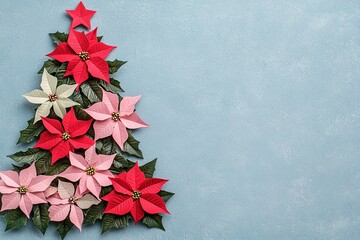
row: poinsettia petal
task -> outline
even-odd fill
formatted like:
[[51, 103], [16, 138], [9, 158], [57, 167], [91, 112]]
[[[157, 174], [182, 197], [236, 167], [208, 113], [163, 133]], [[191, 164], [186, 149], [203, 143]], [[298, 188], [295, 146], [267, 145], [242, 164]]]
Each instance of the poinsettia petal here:
[[31, 181], [28, 187], [28, 191], [31, 192], [42, 192], [46, 190], [50, 185], [53, 180], [57, 177], [56, 175], [50, 176], [40, 175], [31, 179]]
[[119, 96], [116, 94], [106, 91], [103, 88], [102, 93], [102, 102], [106, 104], [110, 113], [114, 112], [118, 112], [119, 110]]
[[68, 108], [73, 106], [80, 105], [80, 104], [70, 99], [59, 99], [56, 101], [58, 104], [58, 105], [63, 107], [64, 108]]
[[95, 29], [87, 33], [86, 36], [89, 42], [90, 48], [92, 44], [96, 44], [98, 42], [97, 35], [97, 28], [95, 28]]
[[50, 118], [42, 118], [42, 120], [43, 124], [48, 131], [53, 134], [62, 134], [62, 133], [64, 130], [62, 126], [62, 125], [59, 120], [54, 119]]
[[48, 95], [50, 95], [55, 94], [58, 80], [57, 79], [57, 78], [49, 73], [48, 72], [45, 67], [42, 76], [42, 80], [40, 85], [44, 92]]
[[68, 215], [69, 215], [70, 209], [70, 204], [65, 204], [63, 205], [51, 205], [48, 210], [49, 212], [50, 221], [59, 222], [65, 220]]
[[100, 120], [101, 121], [111, 118], [111, 113], [104, 102], [98, 102], [89, 107], [90, 108], [85, 109], [85, 112], [89, 114], [90, 116], [96, 120]]
[[4, 181], [0, 180], [0, 193], [5, 194], [9, 194], [14, 192], [17, 191], [17, 187], [10, 187], [6, 185]]
[[36, 177], [36, 171], [35, 162], [28, 167], [20, 171], [19, 176], [19, 182], [21, 186], [28, 186], [32, 179]]
[[112, 50], [116, 48], [115, 46], [111, 46], [101, 42], [97, 42], [99, 43], [93, 43], [92, 46], [89, 47], [88, 51], [90, 58], [97, 57], [103, 58], [104, 59], [109, 55]]
[[147, 179], [146, 179], [140, 184], [139, 189], [141, 192], [142, 193], [154, 193], [154, 194], [159, 192], [164, 184], [168, 181], [168, 180], [157, 178], [149, 178]]
[[72, 182], [76, 182], [80, 180], [85, 174], [86, 176], [86, 172], [83, 170], [73, 166], [70, 166], [63, 172], [59, 174], [59, 178], [60, 177], [70, 180]]
[[52, 102], [48, 101], [40, 105], [37, 109], [35, 114], [34, 123], [39, 122], [37, 121], [41, 120], [41, 117], [45, 117], [44, 118], [48, 116], [53, 105]]
[[111, 166], [113, 162], [116, 155], [117, 154], [107, 155], [103, 155], [101, 154], [96, 157], [97, 160], [94, 166], [96, 170], [108, 170]]
[[100, 121], [95, 121], [94, 125], [93, 126], [95, 134], [95, 140], [101, 139], [112, 135], [114, 131], [114, 128], [116, 124], [116, 122], [111, 119], [106, 119], [108, 120]]
[[[74, 77], [75, 82], [78, 84], [77, 88], [75, 89], [79, 89], [80, 85], [89, 78], [88, 72], [88, 68], [85, 62], [81, 60], [79, 61], [77, 61], [75, 66], [72, 68], [71, 73]], [[68, 71], [67, 73], [69, 73]]]
[[86, 174], [87, 175], [82, 175], [84, 176], [80, 179], [78, 187], [79, 193], [80, 194], [82, 194], [88, 190], [86, 186], [87, 178], [91, 177], [90, 176]]
[[25, 194], [21, 196], [19, 204], [19, 207], [25, 215], [29, 218], [30, 216], [31, 211], [33, 206], [33, 204], [30, 198]]
[[101, 191], [101, 187], [99, 183], [92, 177], [88, 177], [86, 182], [86, 186], [87, 188], [94, 196], [99, 197]]
[[69, 198], [74, 196], [75, 192], [74, 184], [66, 182], [59, 180], [58, 183], [58, 192], [61, 199], [69, 199]]
[[134, 166], [127, 172], [126, 177], [126, 182], [129, 183], [129, 184], [133, 190], [139, 190], [139, 187], [141, 183], [145, 180], [145, 176], [143, 172], [141, 170], [138, 165], [138, 162], [136, 162]]
[[[72, 71], [77, 65], [80, 61], [83, 61], [79, 58], [77, 57], [68, 62], [66, 70], [65, 74], [64, 72], [64, 77], [71, 75], [72, 75]], [[78, 89], [79, 85], [78, 85], [76, 89]]]
[[57, 194], [57, 187], [49, 186], [45, 191], [44, 193], [46, 198], [47, 198], [55, 194], [56, 192]]
[[30, 199], [32, 203], [32, 204], [36, 204], [47, 203], [45, 196], [43, 192], [36, 192], [34, 193], [28, 192], [24, 195], [27, 195]]
[[121, 150], [123, 150], [123, 146], [126, 141], [128, 138], [128, 133], [125, 126], [119, 121], [115, 124], [114, 130], [112, 135], [115, 142], [117, 143]]
[[81, 229], [84, 217], [83, 212], [79, 207], [72, 204], [71, 206], [70, 215], [70, 220], [81, 232]]
[[87, 209], [93, 205], [96, 205], [100, 203], [100, 201], [94, 197], [94, 196], [90, 194], [86, 194], [81, 198], [76, 201], [77, 206], [82, 209]]
[[75, 90], [77, 86], [77, 84], [70, 85], [66, 84], [63, 84], [58, 87], [57, 86], [56, 93], [57, 97], [60, 98], [67, 98], [71, 96]]
[[149, 124], [145, 123], [138, 115], [138, 114], [135, 112], [128, 116], [125, 116], [121, 117], [121, 120], [124, 125], [129, 129], [135, 129], [140, 128], [149, 127]]
[[74, 152], [70, 152], [69, 155], [70, 162], [72, 166], [76, 167], [84, 171], [88, 166], [88, 164], [82, 155], [73, 153]]
[[61, 205], [68, 204], [69, 202], [69, 200], [67, 199], [61, 199], [58, 193], [55, 193], [55, 194], [47, 198], [47, 201], [52, 205]]
[[110, 83], [109, 74], [109, 67], [107, 63], [103, 58], [97, 57], [91, 57], [90, 59], [86, 61], [86, 64], [88, 68], [88, 71], [93, 77], [101, 79], [109, 83]]
[[63, 118], [66, 113], [66, 109], [61, 105], [57, 102], [59, 101], [55, 101], [54, 103], [53, 101], [53, 108], [55, 113], [58, 117]]
[[101, 200], [107, 201], [107, 202], [111, 201], [112, 198], [118, 194], [115, 190], [112, 190], [111, 192], [101, 198]]
[[54, 51], [46, 55], [57, 60], [61, 62], [65, 62], [70, 61], [75, 58], [79, 58], [79, 57], [71, 48], [67, 43], [63, 42], [58, 45]]
[[70, 134], [72, 138], [75, 137], [83, 135], [88, 131], [92, 122], [92, 120], [88, 120], [86, 121], [82, 120], [78, 120], [76, 117], [75, 112], [73, 108], [71, 108], [69, 112], [65, 115], [62, 122], [64, 127], [64, 130]]
[[95, 144], [91, 146], [85, 151], [85, 160], [87, 164], [87, 166], [93, 166], [96, 161], [97, 157], [96, 150], [96, 144]]
[[164, 201], [161, 197], [156, 194], [148, 193], [144, 193], [146, 194], [141, 194], [140, 201], [142, 207], [144, 211], [151, 214], [164, 213], [169, 213], [167, 209]]
[[94, 143], [94, 141], [88, 137], [86, 136], [80, 136], [82, 137], [71, 138], [69, 141], [74, 148], [79, 149], [79, 148], [86, 149], [93, 145]]
[[45, 92], [41, 90], [36, 89], [28, 93], [23, 95], [29, 102], [36, 104], [41, 104], [47, 102], [45, 101], [49, 101], [49, 96]]
[[14, 171], [1, 171], [0, 173], [0, 177], [5, 184], [10, 187], [15, 187], [15, 188], [20, 186], [20, 182], [18, 173]]
[[135, 104], [140, 100], [141, 96], [135, 96], [133, 97], [125, 97], [121, 100], [120, 105], [120, 116], [127, 116], [133, 113], [135, 109]]
[[37, 143], [35, 144], [34, 148], [41, 148], [47, 150], [49, 150], [53, 148], [62, 141], [62, 137], [57, 134], [53, 134], [47, 131], [46, 131], [42, 133], [41, 133], [40, 137]]
[[18, 192], [12, 192], [14, 193], [7, 194], [3, 194], [1, 200], [1, 211], [8, 210], [10, 210], [15, 209], [19, 207], [20, 197], [21, 199], [21, 194]]
[[93, 176], [98, 183], [102, 186], [107, 186], [112, 185], [112, 183], [110, 179], [110, 177], [113, 177], [112, 173], [109, 171], [97, 171]]
[[[115, 190], [119, 193], [127, 195], [132, 196], [134, 190], [131, 186], [130, 184], [123, 180], [119, 178], [111, 178], [112, 183]], [[136, 188], [135, 190], [137, 190]]]
[[145, 213], [141, 206], [140, 201], [134, 201], [133, 208], [132, 206], [131, 214], [134, 219], [135, 224], [136, 223], [142, 219], [144, 217]]
[[69, 141], [66, 141], [61, 139], [61, 141], [55, 146], [51, 149], [50, 150], [52, 157], [51, 164], [53, 164], [60, 159], [64, 157], [67, 157], [69, 152], [71, 149], [69, 143]]
[[69, 35], [67, 43], [68, 43], [70, 47], [74, 50], [74, 52], [78, 54], [81, 52], [87, 52], [89, 47], [89, 42], [86, 36], [83, 32], [79, 32], [72, 29], [71, 28]]
[[131, 210], [133, 206], [133, 200], [131, 196], [119, 194], [112, 194], [104, 211], [104, 213], [109, 213], [119, 215], [123, 215], [131, 211]]

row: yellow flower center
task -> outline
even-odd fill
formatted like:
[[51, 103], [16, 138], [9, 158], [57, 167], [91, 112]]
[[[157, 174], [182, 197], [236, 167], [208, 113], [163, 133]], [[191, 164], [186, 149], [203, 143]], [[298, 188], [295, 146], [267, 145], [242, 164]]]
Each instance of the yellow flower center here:
[[68, 199], [70, 204], [75, 204], [76, 202], [76, 201], [75, 197], [71, 197]]
[[64, 140], [68, 140], [72, 137], [71, 136], [69, 133], [65, 132], [63, 132], [62, 135], [62, 139]]
[[26, 193], [27, 191], [27, 187], [25, 186], [22, 186], [18, 187], [18, 192], [22, 195]]
[[88, 175], [92, 176], [93, 175], [96, 173], [95, 168], [91, 166], [92, 167], [89, 167], [85, 170], [87, 174]]
[[47, 97], [49, 97], [49, 101], [52, 102], [56, 101], [57, 100], [57, 96], [54, 94], [52, 94]]
[[88, 54], [88, 52], [81, 52], [77, 55], [84, 61], [90, 59], [90, 58]]
[[110, 115], [112, 115], [112, 119], [116, 122], [120, 120], [120, 116], [119, 112], [114, 112]]
[[142, 193], [138, 190], [137, 190], [133, 192], [132, 197], [135, 201], [136, 200], [140, 198], [141, 194]]

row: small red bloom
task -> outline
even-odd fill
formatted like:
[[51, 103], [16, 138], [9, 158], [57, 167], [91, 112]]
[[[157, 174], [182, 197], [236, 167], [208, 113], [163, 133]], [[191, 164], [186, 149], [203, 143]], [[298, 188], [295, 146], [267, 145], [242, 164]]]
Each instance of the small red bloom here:
[[97, 12], [93, 10], [89, 10], [85, 8], [84, 4], [80, 1], [80, 2], [76, 8], [75, 10], [66, 10], [66, 12], [71, 16], [72, 20], [73, 18], [71, 28], [74, 28], [79, 25], [83, 25], [88, 28], [90, 28], [90, 20], [92, 16]]
[[74, 153], [74, 150], [79, 148], [86, 149], [93, 145], [95, 143], [92, 139], [85, 135], [88, 130], [91, 126], [92, 120], [83, 121], [76, 118], [73, 108], [71, 108], [69, 112], [63, 117], [62, 124], [59, 120], [48, 118], [42, 118], [42, 121], [47, 131], [41, 133], [39, 140], [33, 148], [41, 148], [46, 150], [50, 150], [52, 155], [52, 159], [51, 164], [53, 164], [61, 158], [68, 156], [70, 151]]
[[134, 167], [126, 173], [126, 172], [120, 174], [114, 178], [111, 178], [113, 184], [114, 190], [102, 198], [104, 200], [108, 202], [107, 206], [104, 212], [119, 215], [123, 215], [130, 212], [134, 219], [135, 223], [142, 219], [145, 214], [145, 212], [150, 214], [165, 213], [169, 214], [164, 201], [157, 193], [161, 190], [161, 188], [168, 180], [156, 178], [147, 178], [146, 180], [144, 173], [139, 169], [137, 161]]
[[72, 29], [69, 34], [68, 41], [60, 43], [55, 50], [46, 55], [61, 62], [69, 62], [64, 76], [73, 75], [74, 79], [78, 86], [89, 78], [89, 72], [93, 77], [101, 79], [109, 83], [109, 67], [105, 59], [116, 46], [110, 46], [97, 41], [96, 33], [97, 29], [94, 30], [85, 35], [85, 33], [76, 31]]

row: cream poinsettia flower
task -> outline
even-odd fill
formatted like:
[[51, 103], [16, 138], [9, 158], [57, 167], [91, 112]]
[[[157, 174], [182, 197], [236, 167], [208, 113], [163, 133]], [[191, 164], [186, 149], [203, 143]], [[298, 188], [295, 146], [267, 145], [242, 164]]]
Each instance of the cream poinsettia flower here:
[[66, 113], [66, 109], [75, 105], [80, 105], [68, 98], [72, 95], [78, 84], [70, 85], [64, 84], [57, 87], [57, 78], [48, 73], [46, 69], [44, 69], [41, 85], [42, 90], [37, 89], [23, 95], [29, 102], [36, 104], [41, 104], [36, 111], [34, 123], [42, 119], [40, 117], [46, 117], [50, 114], [50, 109], [53, 107], [55, 114], [61, 118], [63, 118]]

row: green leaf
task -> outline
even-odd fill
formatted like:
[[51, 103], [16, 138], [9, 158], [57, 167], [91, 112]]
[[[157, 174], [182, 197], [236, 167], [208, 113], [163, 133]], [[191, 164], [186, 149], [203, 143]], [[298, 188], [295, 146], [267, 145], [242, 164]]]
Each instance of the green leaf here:
[[59, 32], [58, 31], [55, 33], [49, 33], [50, 37], [56, 45], [58, 45], [63, 42], [67, 42], [68, 36], [68, 34]]
[[5, 215], [6, 225], [5, 231], [11, 230], [14, 229], [21, 228], [27, 224], [27, 220], [28, 220], [24, 213], [18, 208], [13, 210], [8, 211]]
[[40, 70], [39, 70], [38, 74], [42, 74], [44, 69], [45, 67], [49, 73], [52, 74], [57, 72], [60, 67], [62, 67], [62, 63], [55, 60], [49, 59], [48, 60], [44, 62], [44, 64]]
[[112, 74], [116, 73], [119, 69], [122, 66], [126, 63], [128, 62], [124, 61], [120, 61], [116, 59], [113, 61], [107, 61], [107, 62], [109, 66], [109, 73]]
[[102, 234], [108, 231], [112, 228], [123, 228], [128, 226], [129, 215], [117, 216], [110, 214], [104, 214], [104, 215], [102, 219]]
[[12, 164], [12, 165], [14, 169], [14, 171], [16, 171], [18, 173], [22, 170], [30, 166], [29, 164], [24, 164], [23, 166], [19, 166]]
[[69, 219], [70, 218], [67, 218], [63, 221], [58, 223], [57, 227], [56, 228], [62, 239], [64, 239], [67, 234], [71, 229], [73, 226], [73, 225]]
[[116, 142], [111, 138], [113, 137], [106, 137], [108, 138], [101, 139], [97, 141], [97, 145], [96, 148], [98, 149], [98, 153], [108, 155], [115, 154], [117, 149], [118, 149]]
[[49, 168], [46, 173], [46, 175], [56, 175], [66, 170], [70, 165], [69, 161], [64, 161], [64, 159], [60, 159], [51, 166]]
[[47, 227], [48, 229], [49, 221], [50, 221], [48, 209], [50, 207], [46, 204], [42, 204], [38, 205], [34, 205], [33, 208], [33, 218], [32, 218], [34, 226], [37, 228], [44, 234], [45, 234]]
[[50, 154], [49, 151], [45, 151], [37, 148], [28, 148], [28, 150], [24, 152], [22, 151], [16, 153], [8, 156], [9, 157], [13, 160], [20, 163], [27, 163], [31, 164], [32, 162], [37, 161], [43, 158], [48, 159], [50, 158]]
[[119, 81], [113, 78], [110, 78], [110, 84], [102, 80], [99, 80], [99, 82], [100, 86], [101, 86], [107, 91], [109, 91], [113, 93], [123, 92], [125, 91], [121, 88], [120, 83]]
[[175, 193], [164, 191], [166, 190], [162, 190], [157, 194], [161, 197], [162, 197], [165, 202], [166, 202], [172, 197], [176, 194]]
[[101, 41], [103, 37], [104, 36], [98, 36], [97, 38], [99, 43], [100, 41], [101, 43]]
[[58, 77], [58, 81], [57, 85], [59, 86], [65, 84], [69, 85], [73, 85], [76, 84], [76, 83], [72, 77], [63, 77], [63, 73], [61, 71], [61, 73], [56, 75], [57, 79]]
[[41, 132], [42, 132], [46, 129], [45, 128], [40, 120], [34, 124], [33, 125], [34, 118], [32, 118], [32, 119], [28, 121], [28, 127], [21, 131], [20, 132], [20, 136], [18, 140], [17, 144], [22, 143], [29, 143], [39, 136]]
[[91, 103], [100, 102], [102, 98], [102, 90], [98, 84], [95, 80], [89, 80], [85, 82], [80, 86], [82, 93], [88, 98]]
[[100, 194], [100, 198], [101, 198], [108, 194], [113, 190], [115, 189], [111, 186], [106, 186], [108, 187], [102, 187]]
[[146, 225], [147, 227], [152, 228], [157, 228], [161, 229], [165, 231], [165, 229], [162, 222], [162, 216], [156, 214], [154, 215], [146, 215], [142, 221], [142, 223]]
[[74, 101], [78, 102], [78, 104], [79, 102], [82, 108], [86, 108], [90, 106], [91, 104], [90, 100], [80, 91], [76, 91], [73, 93], [74, 99]]
[[[155, 169], [157, 159], [155, 159], [151, 161], [144, 165], [140, 167], [140, 170], [145, 174], [146, 178], [152, 178], [154, 173], [156, 169], [156, 167]], [[128, 161], [129, 167], [132, 168], [135, 164], [134, 162], [130, 161]]]
[[42, 158], [36, 161], [35, 164], [36, 170], [38, 175], [43, 174], [49, 170], [51, 161], [51, 157], [47, 158], [45, 157], [43, 158]]
[[91, 118], [91, 116], [86, 113], [80, 106], [74, 106], [73, 108], [77, 119], [80, 120], [90, 120]]
[[93, 224], [98, 220], [102, 218], [104, 209], [105, 209], [105, 205], [104, 202], [100, 203], [101, 204], [91, 206], [90, 208], [86, 210], [83, 224]]
[[127, 140], [124, 144], [124, 146], [123, 151], [129, 154], [140, 158], [143, 159], [143, 156], [142, 152], [139, 148], [139, 144], [140, 142], [135, 139], [131, 134], [132, 133], [128, 132], [129, 135]]

